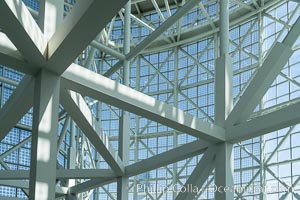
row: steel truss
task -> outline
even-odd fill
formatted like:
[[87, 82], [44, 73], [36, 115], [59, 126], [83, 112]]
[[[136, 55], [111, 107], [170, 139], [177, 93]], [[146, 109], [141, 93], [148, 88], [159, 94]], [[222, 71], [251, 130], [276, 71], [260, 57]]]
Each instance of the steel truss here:
[[[26, 6], [21, 0], [2, 0], [0, 4], [0, 63], [8, 67], [26, 74], [20, 82], [1, 77], [0, 81], [16, 87], [13, 93], [0, 110], [0, 140], [4, 139], [13, 127], [31, 131], [32, 134], [0, 155], [0, 164], [5, 170], [0, 170], [0, 185], [21, 188], [23, 193], [30, 199], [80, 199], [99, 198], [99, 187], [112, 199], [129, 199], [129, 191], [133, 191], [133, 198], [138, 199], [137, 184], [144, 182], [137, 175], [160, 168], [164, 169], [172, 178], [167, 185], [178, 184], [184, 186], [191, 185], [208, 188], [213, 182], [218, 186], [234, 186], [234, 160], [233, 151], [238, 148], [260, 165], [246, 187], [251, 187], [259, 175], [263, 186], [267, 172], [285, 187], [296, 187], [300, 178], [289, 184], [279, 178], [271, 169], [272, 165], [271, 161], [277, 151], [290, 136], [300, 117], [296, 111], [300, 108], [299, 98], [265, 109], [261, 101], [278, 76], [300, 87], [300, 83], [282, 71], [284, 67], [295, 51], [299, 50], [299, 44], [295, 45], [300, 33], [299, 4], [285, 21], [264, 11], [289, 1], [268, 0], [253, 1], [228, 0], [203, 2], [198, 0], [184, 1], [175, 9], [165, 0], [165, 13], [158, 5], [156, 0], [150, 0], [161, 23], [159, 27], [140, 13], [136, 16], [131, 13], [132, 4], [138, 8], [139, 2], [134, 0], [102, 1], [95, 0], [79, 1], [74, 5], [55, 0], [41, 0], [38, 12]], [[258, 54], [242, 46], [257, 23], [261, 27], [263, 16], [283, 25], [269, 51], [263, 52], [261, 42]], [[271, 155], [258, 157], [245, 146], [243, 141], [284, 128], [288, 129]], [[209, 83], [215, 84], [214, 92], [215, 98], [213, 116], [202, 108], [188, 95], [187, 89]], [[3, 159], [28, 143], [31, 140], [30, 170], [13, 170]], [[119, 136], [108, 136], [101, 126], [101, 108], [104, 103], [119, 122]], [[141, 62], [145, 62], [154, 72], [145, 84], [140, 83], [140, 73], [136, 78], [136, 88], [132, 89], [130, 77], [130, 67], [135, 64], [138, 69]], [[155, 153], [142, 139], [173, 136], [173, 149]], [[249, 82], [241, 87], [238, 94], [233, 98], [233, 76], [252, 69], [254, 71]], [[230, 39], [230, 27], [250, 19], [252, 20], [250, 27], [239, 41]], [[194, 55], [181, 45], [210, 36], [206, 47]], [[235, 54], [243, 53], [254, 60], [254, 64], [238, 70], [233, 70]], [[212, 45], [217, 46], [213, 49], [216, 56], [215, 68], [210, 68], [198, 60], [210, 49]], [[172, 48], [165, 60], [156, 65], [146, 58], [148, 53], [162, 51]], [[185, 55], [193, 63], [183, 78], [179, 79], [179, 55]], [[136, 25], [146, 28], [150, 33], [143, 40], [135, 41], [131, 34], [131, 27]], [[218, 200], [243, 198], [244, 192], [215, 192], [214, 198]], [[205, 80], [191, 84], [186, 83], [189, 76], [198, 67], [208, 76]], [[124, 22], [122, 38], [111, 40], [114, 24], [118, 17]], [[180, 192], [173, 191], [171, 197], [178, 200], [198, 198], [204, 193]], [[153, 121], [173, 129], [163, 132], [143, 134]], [[199, 9], [198, 15], [186, 28], [182, 28], [182, 17], [195, 8]], [[157, 76], [164, 80], [167, 86], [166, 90], [148, 91]], [[170, 80], [162, 71], [171, 58], [174, 62], [174, 80]], [[195, 108], [197, 117], [179, 108], [180, 97]], [[29, 111], [33, 116], [32, 126], [24, 125], [17, 122]], [[179, 146], [179, 137], [182, 133], [193, 136], [197, 140]], [[210, 16], [206, 8], [215, 3], [219, 6], [219, 16]], [[157, 199], [165, 197], [166, 190], [154, 195], [145, 189], [145, 194], [148, 198]], [[186, 176], [182, 175], [195, 157], [197, 162], [192, 172]], [[151, 156], [145, 159], [139, 160], [138, 151], [144, 147]], [[299, 194], [293, 190], [281, 194], [280, 199], [286, 199], [290, 194], [299, 199]], [[104, 186], [117, 182], [117, 196]], [[57, 161], [59, 155], [65, 155], [68, 164], [66, 168]], [[69, 133], [70, 143], [67, 150], [61, 147]], [[131, 114], [135, 115], [135, 129], [130, 126]], [[167, 94], [164, 102], [153, 98], [163, 94]], [[148, 120], [144, 127], [139, 127], [139, 121], [143, 118]], [[97, 66], [97, 62], [110, 67], [105, 71]], [[109, 167], [99, 168], [99, 160], [103, 160]], [[197, 26], [201, 14], [205, 19], [205, 23]], [[134, 148], [134, 163], [130, 159], [130, 151]], [[64, 7], [71, 10], [64, 18]], [[180, 161], [185, 163], [181, 169], [177, 166]], [[122, 44], [118, 44], [118, 39], [123, 40]], [[260, 199], [266, 198], [261, 192]], [[228, 12], [231, 5], [234, 11]], [[117, 141], [118, 151], [114, 148]], [[254, 110], [259, 105], [261, 109]]]

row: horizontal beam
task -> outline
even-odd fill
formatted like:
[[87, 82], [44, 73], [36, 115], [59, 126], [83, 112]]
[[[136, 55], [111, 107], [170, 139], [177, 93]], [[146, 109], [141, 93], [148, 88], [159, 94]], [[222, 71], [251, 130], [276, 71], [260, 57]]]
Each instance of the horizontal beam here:
[[[191, 0], [189, 1], [188, 1], [171, 16], [163, 23], [153, 32], [148, 36], [134, 48], [127, 54], [126, 55], [126, 60], [130, 60], [136, 56], [153, 42], [169, 28], [175, 23], [189, 11], [194, 7], [201, 1], [199, 0]], [[121, 60], [114, 66], [107, 71], [104, 75], [104, 76], [109, 77], [123, 66], [124, 61]]]
[[133, 176], [165, 166], [182, 160], [185, 159], [198, 155], [202, 153], [207, 149], [210, 144], [206, 142], [198, 140], [181, 146], [160, 154], [154, 156], [133, 164], [128, 166], [125, 168], [126, 176]]
[[[109, 169], [58, 169], [56, 172], [56, 178], [59, 179], [109, 179], [107, 178], [112, 179], [117, 177], [115, 173], [111, 170]], [[30, 171], [28, 170], [0, 170], [0, 180], [16, 180], [29, 179], [29, 175]]]
[[24, 200], [24, 198], [13, 197], [9, 197], [1, 196], [1, 200]]
[[28, 75], [24, 77], [8, 100], [5, 104], [0, 111], [0, 142], [18, 122], [28, 111], [31, 108], [33, 104], [34, 82], [34, 78]]
[[0, 170], [0, 180], [16, 180], [29, 179], [29, 175], [30, 171], [28, 170]]
[[[18, 188], [29, 189], [29, 183], [28, 181], [16, 180], [0, 180], [0, 185], [5, 186], [14, 187]], [[65, 195], [68, 194], [68, 188], [59, 186], [56, 186], [56, 192], [57, 194], [61, 194]], [[2, 197], [1, 198], [2, 200]]]
[[67, 16], [64, 21], [50, 40], [48, 46], [48, 60], [47, 68], [55, 73], [62, 74], [69, 65], [74, 61], [99, 33], [107, 24], [118, 12], [125, 4], [128, 0], [120, 0], [116, 1], [106, 0], [98, 1], [100, 0], [87, 0], [83, 1], [78, 1]]
[[76, 93], [72, 91], [69, 92], [63, 88], [61, 90], [60, 102], [72, 118], [87, 137], [91, 143], [95, 148], [101, 155], [108, 164], [116, 173], [116, 174], [120, 175], [124, 174], [124, 167], [122, 162], [120, 158], [111, 145], [108, 138], [104, 132], [100, 128], [97, 121], [93, 115], [90, 109], [81, 95]]
[[56, 175], [58, 179], [99, 179], [116, 178], [117, 176], [115, 172], [110, 169], [61, 169], [56, 171]]
[[299, 123], [300, 119], [299, 113], [295, 111], [300, 110], [300, 102], [288, 106], [272, 112], [268, 114], [254, 118], [246, 122], [233, 126], [227, 128], [226, 133], [226, 140], [236, 143], [245, 140], [255, 137], [263, 135], [273, 131], [279, 130]]
[[117, 82], [75, 64], [72, 64], [63, 75], [62, 85], [67, 88], [73, 90], [82, 94], [106, 103], [155, 121], [179, 131], [189, 134], [195, 137], [214, 142], [225, 140], [225, 133], [224, 129], [220, 127], [207, 122], [169, 105], [128, 87], [118, 83]]
[[0, 3], [0, 12], [2, 16], [6, 16], [0, 18], [0, 26], [6, 34], [21, 53], [33, 66], [46, 64], [45, 57], [47, 49], [47, 41], [39, 27], [22, 0], [2, 0]]

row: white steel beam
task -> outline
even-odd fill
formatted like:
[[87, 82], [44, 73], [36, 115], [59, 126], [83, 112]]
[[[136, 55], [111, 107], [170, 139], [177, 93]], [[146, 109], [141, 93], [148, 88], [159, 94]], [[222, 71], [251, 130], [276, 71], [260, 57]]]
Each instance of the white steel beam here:
[[48, 46], [48, 60], [47, 68], [55, 73], [62, 74], [65, 70], [76, 58], [90, 43], [99, 33], [113, 17], [125, 4], [127, 0], [110, 1], [110, 0], [101, 1], [97, 0], [87, 0], [83, 1], [78, 1], [67, 16], [66, 18], [57, 31], [50, 40]]
[[[192, 188], [199, 188], [199, 190], [212, 172], [215, 166], [215, 160], [216, 146], [213, 145], [208, 148], [205, 152], [203, 156], [190, 176], [187, 180], [184, 186], [186, 188], [191, 188], [188, 186], [192, 186]], [[198, 192], [198, 190], [193, 191], [187, 190], [184, 192], [180, 192], [177, 196], [175, 200], [189, 200], [194, 199]]]
[[108, 164], [116, 173], [116, 174], [120, 175], [124, 174], [124, 167], [122, 162], [120, 158], [115, 151], [110, 143], [108, 138], [104, 132], [100, 128], [97, 121], [93, 115], [90, 109], [81, 95], [71, 91], [69, 92], [62, 88], [61, 94], [61, 98], [60, 100], [63, 106], [72, 118], [94, 146], [95, 148], [102, 156]]
[[220, 57], [219, 56], [216, 61], [215, 78], [215, 124], [220, 125], [218, 126], [224, 127], [226, 119], [232, 109], [233, 103], [232, 92], [233, 88], [232, 83], [233, 76], [232, 63], [232, 59], [229, 53], [229, 0], [221, 0], [220, 3], [220, 53], [219, 51]]
[[[108, 169], [57, 169], [56, 172], [56, 178], [59, 179], [101, 179], [99, 178], [105, 179], [109, 179], [107, 178], [113, 179], [117, 177], [117, 176], [112, 170]], [[14, 180], [29, 179], [30, 177], [30, 171], [28, 170], [0, 170], [0, 180]]]
[[5, 104], [0, 111], [0, 142], [18, 122], [28, 111], [32, 106], [33, 102], [34, 84], [34, 78], [30, 76], [25, 76], [19, 84], [18, 86]]
[[59, 137], [57, 144], [57, 152], [58, 154], [61, 146], [61, 145], [63, 142], [65, 138], [65, 136], [67, 132], [68, 128], [70, 124], [71, 118], [69, 115], [67, 115], [65, 120], [61, 131]]
[[112, 179], [117, 177], [116, 173], [110, 169], [60, 169], [56, 171], [57, 175], [57, 178], [62, 179], [60, 178], [69, 179], [108, 179], [108, 178]]
[[[215, 194], [215, 199], [218, 200], [229, 200], [234, 199], [234, 165], [233, 144], [231, 143], [226, 142], [218, 145], [218, 150], [216, 154], [216, 158], [215, 179], [215, 184], [219, 189]], [[228, 190], [225, 188], [229, 188]]]
[[235, 142], [239, 142], [248, 139], [266, 134], [270, 132], [282, 129], [296, 124], [300, 122], [300, 117], [298, 112], [294, 112], [300, 109], [300, 102], [293, 104], [276, 111], [260, 116], [238, 125], [228, 127], [226, 131], [227, 135], [226, 136], [227, 141]]
[[194, 116], [190, 115], [183, 111], [146, 95], [98, 74], [96, 74], [75, 64], [72, 64], [63, 75], [62, 83], [64, 87], [78, 92], [82, 94], [109, 104], [158, 122], [174, 129], [208, 141], [224, 141], [225, 139], [224, 129], [220, 127], [201, 120]]
[[[14, 187], [18, 188], [29, 189], [29, 186], [28, 181], [18, 180], [0, 180], [0, 185], [5, 186]], [[56, 192], [57, 194], [61, 194], [66, 195], [68, 191], [68, 188], [64, 187], [56, 186]], [[2, 200], [2, 197], [1, 198]]]
[[29, 199], [32, 200], [36, 199], [43, 200], [51, 200], [55, 199], [56, 168], [56, 162], [58, 126], [59, 95], [60, 83], [60, 77], [42, 69], [42, 71], [37, 76], [35, 80], [33, 115], [32, 137], [30, 167], [30, 178]]
[[17, 144], [15, 145], [11, 148], [4, 152], [0, 155], [0, 160], [4, 160], [2, 159], [4, 158], [21, 147], [22, 146], [27, 143], [31, 140], [31, 136], [30, 136], [25, 139], [21, 141]]
[[0, 26], [6, 34], [26, 59], [35, 66], [36, 65], [41, 65], [45, 63], [45, 58], [47, 47], [47, 41], [44, 36], [40, 29], [25, 5], [22, 0], [2, 0], [0, 3], [0, 12], [2, 16], [6, 16], [0, 18]]
[[293, 53], [292, 47], [295, 42], [298, 38], [300, 31], [300, 17], [299, 17], [287, 35], [282, 43], [277, 42], [270, 52], [260, 68], [259, 68], [246, 89], [245, 90], [243, 95], [242, 95], [225, 122], [227, 126], [234, 125], [246, 121], [249, 117], [262, 98], [276, 78]]
[[[121, 116], [119, 120], [119, 134], [118, 149], [118, 153], [123, 162], [124, 165], [128, 165], [130, 161], [129, 155], [130, 153], [130, 119], [129, 114], [128, 112], [123, 110], [121, 113]], [[130, 52], [131, 30], [131, 0], [129, 0], [126, 5], [125, 7], [124, 20], [124, 53], [126, 54]], [[129, 196], [128, 191], [129, 193], [129, 177], [128, 177], [122, 176], [124, 177], [119, 177], [117, 180], [117, 200], [128, 200]], [[129, 85], [130, 80], [130, 60], [129, 62], [128, 60], [124, 62], [123, 75], [123, 84], [127, 86]]]
[[29, 179], [29, 174], [30, 174], [29, 170], [0, 170], [0, 180], [14, 180]]
[[37, 69], [37, 68], [32, 67], [28, 67], [28, 64], [20, 53], [14, 45], [4, 33], [0, 32], [0, 64], [4, 65], [27, 74], [32, 74], [36, 73]]
[[[33, 109], [32, 141], [31, 146], [30, 172], [29, 187], [29, 199], [31, 200], [35, 199], [48, 200], [55, 198], [55, 191], [57, 159], [57, 144], [59, 108], [60, 81], [60, 77], [47, 70], [42, 69], [37, 75], [35, 82]], [[43, 39], [47, 41], [47, 45], [49, 38], [55, 33], [57, 26], [63, 21], [63, 1], [51, 0], [39, 0], [39, 24], [43, 33]], [[43, 67], [46, 61], [43, 56], [43, 62], [37, 63], [39, 67]], [[46, 56], [48, 56], [48, 45], [47, 48]]]
[[7, 197], [3, 196], [2, 195], [1, 200], [24, 200], [24, 198], [11, 197]]
[[[220, 57], [216, 60], [215, 79], [215, 124], [224, 127], [227, 118], [232, 109], [233, 105], [233, 99], [232, 95], [233, 87], [233, 72], [232, 59], [229, 53], [229, 34], [230, 36], [229, 27], [229, 0], [221, 0], [220, 3]], [[233, 144], [225, 142], [218, 144], [218, 151], [216, 152], [215, 183], [216, 186], [222, 190], [215, 191], [215, 200], [230, 200], [234, 198], [233, 190], [223, 191], [225, 187], [233, 187], [233, 148]]]
[[[186, 4], [177, 11], [163, 23], [153, 32], [148, 36], [140, 43], [127, 54], [126, 55], [126, 60], [130, 60], [136, 56], [142, 51], [148, 47], [153, 42], [162, 34], [166, 31], [175, 23], [189, 11], [194, 7], [201, 1], [199, 0], [189, 0]], [[104, 75], [104, 76], [108, 77], [110, 76], [122, 67], [124, 63], [124, 61], [119, 61], [119, 62], [107, 71]]]
[[171, 164], [194, 156], [199, 155], [205, 151], [210, 145], [209, 143], [199, 140], [198, 140], [181, 146], [165, 152], [146, 159], [133, 164], [128, 166], [125, 168], [126, 176], [133, 176], [144, 173], [145, 172]]
[[124, 55], [121, 53], [109, 47], [104, 44], [102, 44], [102, 43], [95, 40], [94, 39], [91, 43], [91, 46], [98, 49], [103, 52], [112, 56], [120, 60], [125, 60], [125, 55]]
[[76, 194], [91, 190], [101, 186], [109, 184], [117, 181], [117, 179], [109, 179], [109, 178], [104, 180], [100, 179], [95, 179], [84, 182], [76, 185], [69, 188], [69, 193], [74, 194]]
[[60, 24], [62, 23], [64, 15], [64, 1], [58, 0], [40, 0], [39, 3], [39, 25], [44, 34], [45, 39], [48, 41], [52, 36], [55, 32]]

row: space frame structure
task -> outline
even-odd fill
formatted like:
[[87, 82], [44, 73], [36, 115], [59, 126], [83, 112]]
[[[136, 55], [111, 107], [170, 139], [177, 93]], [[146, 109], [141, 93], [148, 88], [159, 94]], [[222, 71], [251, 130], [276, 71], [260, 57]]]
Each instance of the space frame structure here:
[[[299, 0], [190, 0], [183, 1], [161, 0], [117, 0], [113, 1], [87, 0], [69, 1], [47, 0], [1, 0], [0, 5], [0, 100], [0, 166], [0, 199], [115, 199], [121, 200], [132, 199], [214, 199], [218, 200], [245, 199], [300, 199], [300, 130], [299, 124], [300, 94], [300, 4]], [[204, 190], [198, 191], [185, 191], [190, 185]], [[221, 192], [208, 189], [213, 187], [221, 188]], [[241, 188], [244, 190], [231, 190], [231, 188]], [[225, 186], [230, 189], [224, 193]]]

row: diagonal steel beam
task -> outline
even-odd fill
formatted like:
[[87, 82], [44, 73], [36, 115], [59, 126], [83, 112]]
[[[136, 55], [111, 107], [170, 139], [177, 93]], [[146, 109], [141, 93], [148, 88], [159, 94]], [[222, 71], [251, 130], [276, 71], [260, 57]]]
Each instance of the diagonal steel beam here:
[[9, 67], [27, 74], [33, 74], [37, 72], [37, 68], [32, 67], [28, 67], [28, 63], [20, 53], [14, 45], [5, 34], [0, 32], [0, 64], [4, 65]]
[[15, 145], [11, 148], [4, 152], [0, 155], [0, 159], [2, 159], [9, 155], [10, 154], [18, 149], [22, 146], [27, 143], [31, 140], [31, 136], [30, 136], [25, 139], [21, 141], [17, 144]]
[[61, 75], [66, 69], [76, 58], [90, 43], [97, 35], [125, 4], [128, 0], [122, 0], [114, 1], [106, 0], [102, 1], [96, 0], [86, 0], [84, 1], [78, 1], [73, 8], [59, 28], [54, 34], [52, 38], [50, 39], [48, 47], [48, 58], [49, 60], [46, 67], [50, 70]]
[[74, 92], [69, 93], [66, 89], [62, 89], [61, 94], [61, 98], [60, 100], [63, 106], [72, 118], [84, 133], [97, 150], [103, 157], [109, 165], [116, 173], [116, 174], [120, 175], [124, 174], [124, 168], [121, 160], [118, 155], [113, 148], [109, 141], [108, 137], [103, 132], [98, 125], [97, 121], [90, 110], [82, 96]]
[[34, 78], [30, 76], [25, 76], [19, 84], [9, 99], [0, 111], [0, 142], [17, 123], [28, 111], [33, 104], [34, 82]]
[[297, 40], [300, 33], [300, 17], [299, 17], [287, 35], [282, 43], [277, 42], [268, 55], [262, 65], [257, 71], [247, 88], [245, 90], [244, 94], [242, 95], [225, 122], [226, 126], [234, 125], [246, 121], [257, 105], [269, 88], [278, 75], [293, 53], [292, 47], [296, 40]]
[[271, 112], [271, 113], [260, 116], [238, 125], [228, 127], [226, 130], [227, 133], [226, 138], [227, 141], [236, 142], [244, 141], [244, 140], [263, 135], [268, 133], [274, 131], [294, 125], [300, 122], [300, 118], [299, 114], [295, 111], [300, 109], [300, 102], [298, 102], [276, 111]]
[[0, 26], [3, 30], [8, 36], [21, 53], [27, 60], [33, 64], [33, 66], [45, 64], [45, 56], [47, 52], [47, 41], [39, 27], [22, 0], [2, 0], [0, 3], [0, 12], [2, 16], [0, 19]]
[[[138, 142], [145, 147], [148, 152], [149, 152], [151, 156], [156, 156], [156, 154], [152, 151], [154, 150], [150, 150], [152, 149], [148, 147], [143, 140], [137, 140], [137, 142]], [[167, 173], [168, 172], [172, 177], [173, 173], [165, 164], [164, 169], [166, 169]], [[126, 168], [125, 169], [126, 171]]]
[[103, 186], [117, 181], [117, 179], [116, 178], [112, 179], [108, 178], [103, 180], [99, 179], [93, 179], [76, 185], [69, 188], [69, 193], [74, 194], [76, 194], [91, 190], [95, 188]]
[[[198, 163], [196, 167], [187, 180], [184, 186], [187, 188], [192, 185], [193, 188], [198, 188], [200, 189], [208, 177], [212, 172], [215, 166], [215, 161], [216, 147], [214, 146], [210, 146], [205, 152], [199, 163]], [[176, 198], [175, 200], [187, 200], [194, 199], [194, 197], [198, 194], [194, 192], [196, 191], [187, 191], [183, 192], [180, 192]]]
[[82, 94], [128, 111], [155, 121], [172, 128], [205, 140], [212, 141], [224, 141], [225, 138], [224, 129], [220, 127], [199, 119], [197, 117], [190, 115], [183, 111], [146, 95], [98, 74], [96, 74], [75, 64], [72, 64], [63, 75], [62, 84], [67, 88], [78, 92]]
[[133, 164], [126, 167], [125, 170], [127, 176], [133, 176], [164, 166], [177, 162], [184, 159], [198, 155], [202, 153], [208, 148], [210, 144], [206, 142], [202, 141], [196, 141], [181, 146], [168, 151], [149, 158]]

